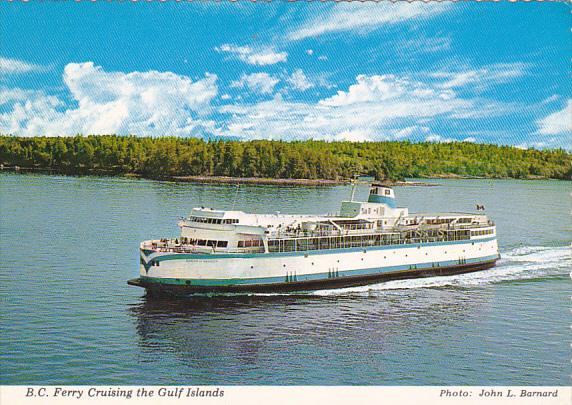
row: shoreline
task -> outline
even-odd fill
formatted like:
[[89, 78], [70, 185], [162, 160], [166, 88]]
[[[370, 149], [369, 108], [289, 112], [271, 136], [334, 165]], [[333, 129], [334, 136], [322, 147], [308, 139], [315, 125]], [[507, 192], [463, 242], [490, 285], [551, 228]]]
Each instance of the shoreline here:
[[[135, 173], [120, 173], [109, 170], [99, 170], [95, 169], [72, 172], [56, 169], [33, 167], [7, 166], [1, 165], [0, 171], [18, 172], [33, 172], [51, 175], [82, 176], [121, 177], [142, 179], [160, 181], [183, 182], [199, 184], [225, 184], [234, 185], [238, 184], [261, 185], [290, 186], [311, 186], [315, 187], [320, 186], [335, 186], [352, 184], [350, 179], [310, 179], [288, 178], [240, 177], [216, 176], [171, 176], [149, 177]], [[561, 180], [538, 176], [531, 176], [520, 179], [507, 177], [503, 178], [476, 176], [464, 176], [451, 173], [419, 177], [426, 180], [452, 179], [465, 180], [469, 179], [482, 180], [488, 179], [493, 180]], [[404, 186], [439, 186], [439, 184], [422, 181], [400, 180], [383, 180], [382, 182], [395, 187]]]

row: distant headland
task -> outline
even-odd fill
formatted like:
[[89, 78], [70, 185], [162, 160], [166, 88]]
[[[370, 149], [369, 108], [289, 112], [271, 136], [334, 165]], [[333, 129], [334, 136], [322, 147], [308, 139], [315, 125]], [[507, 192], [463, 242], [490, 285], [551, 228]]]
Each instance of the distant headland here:
[[5, 168], [18, 168], [76, 175], [94, 174], [99, 175], [125, 175], [164, 180], [200, 182], [302, 185], [330, 185], [344, 183], [358, 173], [398, 183], [406, 178], [499, 178], [572, 180], [572, 154], [562, 149], [542, 150], [463, 142], [443, 143], [414, 143], [406, 141], [368, 142], [357, 143], [346, 141], [331, 142], [310, 140], [293, 142], [262, 140], [243, 141], [229, 140], [203, 140], [194, 138], [117, 136], [112, 135], [65, 137], [26, 137], [0, 136], [0, 163]]

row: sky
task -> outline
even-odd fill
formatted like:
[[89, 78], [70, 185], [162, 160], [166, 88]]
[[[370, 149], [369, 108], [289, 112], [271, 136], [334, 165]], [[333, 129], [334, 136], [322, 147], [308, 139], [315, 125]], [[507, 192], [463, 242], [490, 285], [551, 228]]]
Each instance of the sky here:
[[512, 145], [524, 148], [572, 148], [571, 5], [563, 3], [399, 2], [364, 3], [304, 2], [102, 2], [0, 2], [0, 133], [20, 136], [94, 134], [131, 134], [139, 136], [222, 137], [249, 139], [382, 141], [397, 140], [445, 142], [458, 141]]

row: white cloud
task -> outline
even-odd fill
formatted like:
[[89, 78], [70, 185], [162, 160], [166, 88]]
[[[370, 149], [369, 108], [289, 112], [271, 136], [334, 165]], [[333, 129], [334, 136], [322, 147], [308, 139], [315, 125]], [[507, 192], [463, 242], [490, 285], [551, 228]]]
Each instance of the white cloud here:
[[307, 48], [306, 53], [311, 56], [312, 54], [313, 56], [314, 52], [312, 49], [308, 49]]
[[252, 92], [260, 94], [268, 94], [272, 93], [273, 89], [280, 80], [264, 72], [260, 72], [246, 75], [248, 74], [243, 74], [239, 80], [231, 82], [231, 87], [243, 88], [247, 88]]
[[224, 127], [220, 129], [222, 134], [239, 136], [245, 138], [297, 139], [339, 139], [368, 140], [403, 139], [421, 139], [433, 135], [430, 126], [435, 119], [462, 118], [466, 116], [473, 118], [494, 115], [496, 111], [503, 111], [494, 102], [460, 98], [453, 91], [402, 77], [391, 75], [359, 75], [347, 91], [339, 91], [330, 97], [324, 98], [315, 103], [286, 101], [279, 94], [272, 100], [249, 104], [224, 105], [219, 112], [228, 116]]
[[256, 50], [248, 46], [237, 46], [229, 44], [224, 44], [214, 49], [218, 52], [222, 52], [231, 54], [243, 62], [253, 65], [270, 65], [282, 62], [286, 62], [288, 54], [285, 52], [276, 52], [271, 49], [264, 49]]
[[315, 86], [310, 81], [301, 69], [298, 69], [293, 72], [291, 76], [287, 78], [287, 82], [295, 89], [299, 90], [304, 91]]
[[357, 129], [358, 130], [349, 130], [343, 131], [333, 137], [333, 140], [338, 141], [362, 142], [370, 142], [374, 140], [370, 131]]
[[450, 100], [455, 97], [455, 93], [450, 90], [432, 88], [420, 82], [413, 81], [407, 78], [393, 75], [375, 75], [371, 76], [363, 75], [359, 75], [356, 79], [357, 83], [350, 86], [348, 91], [338, 91], [336, 95], [320, 101], [320, 105], [339, 106], [363, 103], [376, 103], [393, 100], [402, 99], [405, 94], [412, 98], [438, 101], [441, 100]]
[[32, 94], [25, 100], [15, 100], [12, 93], [12, 110], [0, 115], [0, 132], [18, 135], [47, 135], [98, 134], [112, 133], [121, 134], [190, 136], [201, 135], [206, 131], [214, 131], [214, 122], [202, 119], [203, 115], [210, 112], [210, 102], [217, 94], [216, 75], [207, 73], [203, 79], [193, 82], [190, 78], [172, 73], [155, 71], [126, 73], [118, 72], [107, 72], [90, 62], [68, 64], [64, 70], [63, 80], [73, 98], [77, 103], [77, 108], [64, 109], [61, 101], [55, 97], [43, 95], [40, 91]]
[[441, 13], [450, 7], [444, 4], [399, 3], [386, 3], [364, 4], [335, 4], [328, 13], [322, 13], [318, 16], [307, 21], [302, 25], [288, 34], [288, 39], [295, 41], [327, 34], [342, 32], [353, 31], [360, 33], [366, 33], [383, 26], [402, 22], [410, 20], [425, 19]]
[[[99, 134], [110, 133], [144, 135], [201, 136], [207, 134], [285, 140], [314, 138], [329, 140], [343, 139], [359, 141], [401, 139], [445, 141], [449, 139], [437, 138], [440, 121], [487, 118], [506, 114], [513, 107], [481, 98], [467, 98], [459, 96], [455, 91], [442, 87], [438, 81], [418, 81], [407, 76], [389, 75], [359, 75], [352, 84], [319, 100], [299, 102], [283, 99], [279, 93], [273, 99], [248, 103], [242, 100], [240, 95], [233, 96], [234, 103], [214, 107], [211, 103], [218, 96], [217, 77], [207, 73], [204, 78], [194, 81], [187, 77], [168, 72], [107, 72], [91, 62], [67, 65], [62, 76], [75, 106], [71, 107], [58, 98], [39, 91], [16, 89], [0, 89], [0, 124], [0, 133], [11, 133], [17, 135], [48, 135]], [[243, 76], [231, 85], [262, 94], [271, 94], [280, 80], [263, 72]], [[220, 99], [229, 99], [224, 93]]]
[[544, 99], [541, 103], [542, 104], [549, 104], [560, 99], [560, 96], [555, 94]]
[[407, 51], [411, 54], [418, 54], [433, 53], [450, 50], [452, 41], [450, 37], [425, 37], [416, 37], [415, 39], [398, 41], [396, 45], [398, 48], [399, 52]]
[[439, 135], [435, 134], [430, 134], [432, 135], [428, 135], [425, 139], [426, 142], [441, 143], [448, 143], [455, 142], [455, 139], [449, 138], [445, 138]]
[[19, 74], [32, 72], [36, 72], [40, 71], [45, 70], [45, 67], [15, 59], [7, 58], [0, 57], [0, 74]]
[[222, 96], [221, 94], [221, 99], [224, 100], [228, 100], [232, 98], [229, 94], [223, 94]]
[[39, 97], [44, 96], [43, 92], [35, 90], [30, 90], [18, 88], [0, 88], [0, 105], [21, 101], [25, 101], [31, 99]]
[[319, 57], [318, 55], [318, 60], [324, 61], [329, 59], [328, 58], [328, 57], [324, 55], [320, 55]]
[[[537, 121], [538, 129], [538, 133], [542, 135], [555, 135], [566, 134], [572, 137], [572, 99], [568, 99], [565, 107], [561, 110], [553, 113], [542, 119]], [[568, 140], [568, 144], [570, 144], [570, 137]]]
[[393, 139], [418, 139], [424, 136], [429, 136], [430, 132], [430, 128], [425, 126], [412, 125], [414, 126], [409, 126], [402, 129], [395, 130], [393, 133]]
[[524, 76], [528, 67], [525, 63], [517, 62], [515, 63], [502, 63], [489, 65], [478, 69], [471, 69], [448, 71], [440, 71], [429, 74], [429, 76], [437, 79], [442, 80], [441, 87], [446, 88], [458, 88], [473, 85], [482, 89], [494, 85], [509, 82], [516, 78]]

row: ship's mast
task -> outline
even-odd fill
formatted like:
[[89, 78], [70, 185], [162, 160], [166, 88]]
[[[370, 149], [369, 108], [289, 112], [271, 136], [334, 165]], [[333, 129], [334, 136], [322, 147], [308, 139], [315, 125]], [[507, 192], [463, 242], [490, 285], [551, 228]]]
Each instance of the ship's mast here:
[[357, 185], [357, 180], [359, 175], [353, 175], [355, 176], [351, 179], [352, 185], [351, 193], [350, 197], [350, 201], [354, 201], [354, 198]]

